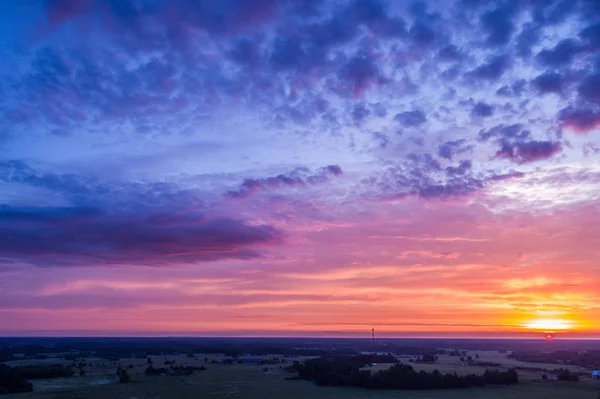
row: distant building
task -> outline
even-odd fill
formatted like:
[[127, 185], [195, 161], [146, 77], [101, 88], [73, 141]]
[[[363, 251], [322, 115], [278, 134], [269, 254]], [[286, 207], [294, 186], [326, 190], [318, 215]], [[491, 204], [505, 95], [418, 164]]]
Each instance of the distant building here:
[[600, 380], [600, 370], [594, 370], [592, 373], [592, 379], [596, 380]]

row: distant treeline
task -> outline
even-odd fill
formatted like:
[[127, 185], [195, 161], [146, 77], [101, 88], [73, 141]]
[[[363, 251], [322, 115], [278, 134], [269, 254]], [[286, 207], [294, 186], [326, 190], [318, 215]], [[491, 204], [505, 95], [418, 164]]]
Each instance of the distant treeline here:
[[362, 356], [316, 358], [300, 363], [295, 361], [294, 366], [301, 379], [313, 381], [318, 385], [325, 386], [349, 386], [376, 389], [452, 389], [476, 387], [482, 387], [488, 385], [508, 385], [518, 383], [518, 373], [512, 369], [507, 371], [491, 370], [486, 370], [482, 376], [473, 374], [462, 376], [452, 373], [443, 374], [436, 370], [429, 372], [422, 371], [416, 372], [412, 366], [404, 364], [395, 364], [386, 370], [381, 370], [373, 373], [363, 368], [367, 365], [382, 361], [377, 357], [362, 355]]
[[48, 338], [1, 337], [0, 342], [0, 354], [23, 354], [27, 357], [42, 353], [51, 354], [70, 352], [90, 352], [105, 358], [119, 358], [135, 356], [143, 357], [176, 353], [223, 353], [234, 352], [253, 355], [276, 354], [282, 355], [293, 354], [296, 349], [343, 350], [352, 350], [358, 352], [375, 352], [401, 354], [415, 356], [442, 353], [434, 348], [459, 348], [463, 351], [470, 350], [488, 350], [513, 351], [600, 350], [600, 341], [586, 340], [558, 340], [550, 342], [543, 340], [462, 339], [426, 339], [408, 338], [398, 339], [378, 338], [374, 344], [370, 338], [359, 339], [355, 338], [219, 338], [215, 337], [195, 338], [180, 337], [160, 338]]
[[46, 379], [57, 378], [70, 377], [74, 375], [74, 371], [72, 368], [61, 365], [27, 365], [29, 366], [15, 367], [10, 368], [12, 372], [20, 375], [27, 379]]
[[198, 367], [192, 366], [171, 366], [167, 369], [162, 367], [160, 368], [156, 368], [151, 365], [145, 369], [145, 374], [150, 376], [163, 375], [163, 374], [168, 375], [191, 375], [195, 371], [204, 371], [207, 369], [203, 366]]
[[391, 342], [374, 343], [370, 340], [352, 339], [309, 339], [295, 338], [291, 339], [191, 338], [41, 338], [0, 338], [0, 361], [15, 360], [15, 354], [29, 358], [35, 358], [43, 354], [50, 357], [65, 357], [69, 360], [92, 356], [116, 361], [123, 358], [169, 355], [185, 353], [190, 355], [206, 353], [220, 353], [230, 357], [239, 357], [245, 355], [259, 356], [266, 355], [299, 356], [357, 355], [363, 352], [382, 352], [400, 355], [420, 356], [441, 354], [446, 352], [430, 347], [412, 346]]
[[514, 352], [508, 356], [510, 358], [521, 361], [533, 363], [543, 363], [558, 364], [573, 365], [588, 368], [600, 369], [600, 350], [591, 350], [589, 351], [565, 351], [543, 352], [526, 351]]

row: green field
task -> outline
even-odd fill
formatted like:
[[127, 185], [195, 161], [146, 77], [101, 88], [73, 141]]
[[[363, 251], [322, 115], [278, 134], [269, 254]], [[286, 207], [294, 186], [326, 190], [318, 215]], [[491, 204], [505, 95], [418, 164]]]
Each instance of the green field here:
[[[518, 386], [456, 390], [417, 391], [411, 390], [368, 390], [351, 388], [319, 387], [310, 382], [283, 380], [293, 375], [276, 366], [206, 364], [207, 370], [183, 377], [163, 376], [145, 376], [146, 363], [144, 359], [121, 359], [122, 366], [135, 365], [129, 372], [133, 383], [121, 385], [117, 383], [114, 373], [117, 367], [108, 361], [92, 360], [92, 365], [85, 376], [35, 382], [35, 392], [2, 396], [8, 399], [54, 398], [59, 399], [164, 399], [179, 398], [183, 399], [202, 398], [222, 399], [229, 398], [268, 399], [291, 398], [329, 399], [338, 398], [350, 399], [369, 398], [409, 398], [420, 399], [435, 398], [462, 399], [467, 398], [480, 399], [512, 399], [516, 398], [537, 399], [597, 399], [600, 389], [600, 381], [593, 381], [589, 378], [584, 378], [578, 383], [541, 380], [540, 373], [520, 371], [521, 382]], [[448, 363], [457, 358], [444, 359], [441, 364], [414, 364], [415, 369], [432, 370], [436, 368], [442, 372], [473, 373], [482, 373], [486, 368]], [[198, 355], [198, 360], [169, 356], [169, 360], [176, 360], [177, 364], [196, 365], [204, 364], [204, 355]], [[155, 367], [163, 367], [165, 357], [153, 357]], [[390, 366], [382, 364], [374, 367], [376, 369]], [[207, 355], [212, 359], [220, 357]], [[265, 372], [263, 367], [268, 367], [269, 371]], [[528, 364], [535, 367], [540, 365]]]

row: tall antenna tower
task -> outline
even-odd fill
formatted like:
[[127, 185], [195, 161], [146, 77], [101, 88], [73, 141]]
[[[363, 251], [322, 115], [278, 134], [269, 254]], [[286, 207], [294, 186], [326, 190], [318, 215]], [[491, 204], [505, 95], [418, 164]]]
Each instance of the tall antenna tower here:
[[375, 342], [375, 336], [374, 327], [372, 330], [372, 343], [374, 346]]

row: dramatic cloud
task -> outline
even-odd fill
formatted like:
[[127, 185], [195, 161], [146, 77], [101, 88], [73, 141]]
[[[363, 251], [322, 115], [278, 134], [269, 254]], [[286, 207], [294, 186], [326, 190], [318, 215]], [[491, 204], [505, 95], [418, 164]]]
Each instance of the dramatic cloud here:
[[67, 208], [14, 208], [5, 206], [0, 209], [0, 259], [11, 262], [29, 262], [39, 265], [67, 264], [76, 266], [89, 263], [115, 264], [137, 264], [156, 265], [183, 262], [193, 263], [231, 258], [248, 259], [260, 256], [255, 246], [278, 243], [282, 235], [274, 228], [267, 226], [252, 226], [231, 219], [210, 219], [202, 215], [177, 213], [137, 215], [125, 214], [105, 214], [95, 209]]
[[9, 16], [1, 30], [0, 111], [0, 319], [20, 330], [42, 329], [49, 324], [59, 329], [161, 330], [167, 325], [185, 331], [322, 331], [324, 324], [346, 331], [354, 318], [366, 323], [389, 320], [389, 330], [435, 328], [442, 330], [475, 323], [480, 327], [460, 327], [462, 335], [490, 330], [507, 334], [545, 308], [581, 322], [583, 331], [600, 330], [594, 319], [600, 282], [594, 276], [599, 219], [600, 27], [597, 0], [500, 1], [286, 0], [46, 0], [3, 2], [2, 11]]

